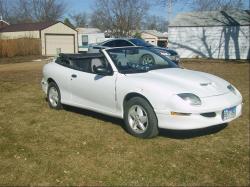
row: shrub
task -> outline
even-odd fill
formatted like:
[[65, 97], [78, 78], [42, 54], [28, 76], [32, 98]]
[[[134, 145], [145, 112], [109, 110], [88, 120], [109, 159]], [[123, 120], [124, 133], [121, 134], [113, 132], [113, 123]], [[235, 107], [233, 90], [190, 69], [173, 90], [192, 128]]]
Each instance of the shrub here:
[[40, 39], [28, 38], [22, 38], [18, 39], [0, 39], [0, 57], [9, 57], [20, 56], [37, 55], [41, 55], [41, 43]]

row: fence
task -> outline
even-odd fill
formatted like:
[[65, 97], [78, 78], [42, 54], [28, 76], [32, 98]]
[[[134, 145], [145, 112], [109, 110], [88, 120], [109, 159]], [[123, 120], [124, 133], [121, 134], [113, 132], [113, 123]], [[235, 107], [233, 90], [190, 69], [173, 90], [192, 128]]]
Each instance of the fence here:
[[41, 43], [40, 39], [28, 38], [22, 38], [18, 39], [0, 39], [0, 58], [5, 57], [23, 56], [34, 55], [41, 55]]

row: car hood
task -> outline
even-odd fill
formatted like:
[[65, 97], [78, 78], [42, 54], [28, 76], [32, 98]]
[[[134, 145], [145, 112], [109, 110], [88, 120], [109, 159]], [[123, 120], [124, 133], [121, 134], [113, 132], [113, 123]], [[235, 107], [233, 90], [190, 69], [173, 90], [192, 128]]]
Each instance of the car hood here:
[[206, 73], [195, 71], [179, 68], [170, 68], [164, 69], [153, 70], [146, 73], [132, 74], [128, 74], [126, 75], [134, 80], [132, 81], [139, 81], [141, 85], [157, 89], [159, 91], [166, 91], [166, 94], [170, 92], [174, 94], [185, 93], [192, 93], [200, 97], [207, 97], [224, 94], [230, 91], [226, 88], [229, 84], [228, 82], [216, 76]]

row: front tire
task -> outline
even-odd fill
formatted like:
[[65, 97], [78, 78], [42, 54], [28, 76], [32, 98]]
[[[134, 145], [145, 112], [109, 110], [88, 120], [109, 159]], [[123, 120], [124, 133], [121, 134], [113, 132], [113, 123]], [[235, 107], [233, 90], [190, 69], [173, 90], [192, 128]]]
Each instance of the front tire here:
[[56, 83], [52, 82], [50, 83], [49, 84], [47, 94], [47, 98], [50, 108], [54, 109], [59, 110], [62, 108], [61, 99], [60, 91]]
[[154, 111], [152, 107], [148, 102], [148, 101], [140, 97], [135, 97], [131, 99], [125, 104], [124, 111], [125, 109], [124, 116], [125, 126], [127, 131], [134, 136], [141, 138], [152, 138], [158, 135], [158, 121]]
[[153, 56], [150, 54], [144, 54], [140, 59], [140, 64], [145, 65], [151, 64], [155, 64], [155, 60]]

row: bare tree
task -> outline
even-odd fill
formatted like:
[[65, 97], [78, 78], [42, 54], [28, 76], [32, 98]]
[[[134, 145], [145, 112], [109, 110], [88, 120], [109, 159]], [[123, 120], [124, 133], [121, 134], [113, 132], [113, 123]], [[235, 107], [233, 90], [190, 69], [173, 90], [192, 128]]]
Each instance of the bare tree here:
[[[155, 0], [153, 3], [153, 5], [160, 6], [164, 8], [166, 8], [166, 19], [167, 17], [166, 21], [168, 22], [171, 21], [172, 18], [173, 8], [176, 3], [180, 2], [180, 0]], [[188, 1], [190, 0], [186, 0], [185, 2], [182, 1], [183, 6], [185, 5], [187, 1]]]
[[180, 3], [184, 6], [188, 6], [192, 8], [193, 10], [198, 11], [203, 11], [222, 10], [239, 9], [243, 8], [244, 4], [244, 0], [185, 0], [185, 3], [184, 1], [176, 0], [157, 0], [153, 3], [156, 5], [158, 5], [164, 7], [173, 6], [177, 3]]
[[168, 22], [162, 17], [153, 15], [148, 15], [150, 16], [147, 16], [145, 20], [143, 22], [143, 29], [151, 30], [155, 30], [163, 32], [167, 31]]
[[10, 10], [9, 6], [8, 6], [10, 2], [6, 0], [0, 0], [0, 16], [5, 20], [7, 20], [9, 17], [9, 8]]
[[192, 8], [196, 11], [211, 11], [216, 10], [223, 11], [221, 10], [226, 11], [232, 9], [239, 9], [243, 8], [244, 2], [243, 0], [205, 0], [207, 1], [201, 0], [192, 0], [191, 4], [190, 2]]
[[131, 31], [134, 30], [139, 29], [141, 26], [141, 22], [147, 12], [149, 7], [147, 1], [148, 0], [142, 0], [138, 1], [132, 0], [97, 0], [95, 6], [92, 16], [91, 21], [91, 25], [99, 28], [104, 31], [106, 30], [110, 31], [112, 35], [117, 36], [127, 36], [131, 35]]
[[174, 4], [180, 1], [181, 0], [155, 0], [154, 2], [150, 2], [154, 5], [158, 5], [159, 6], [166, 7], [170, 5], [168, 4]]
[[12, 23], [16, 23], [23, 22], [21, 23], [29, 22], [33, 22], [32, 11], [32, 3], [31, 1], [23, 0], [17, 0], [16, 3], [11, 5], [12, 9], [11, 8], [11, 13], [10, 18], [9, 18]]
[[36, 21], [55, 21], [61, 18], [65, 13], [66, 8], [66, 4], [62, 1], [56, 0], [32, 0], [32, 2], [33, 16]]
[[76, 27], [86, 27], [88, 24], [88, 14], [84, 12], [80, 13], [70, 14], [70, 17]]
[[162, 8], [166, 8], [166, 17], [168, 21], [171, 21], [172, 17], [172, 15], [171, 17], [175, 5], [177, 4], [182, 8], [189, 7], [194, 11], [225, 11], [233, 9], [240, 9], [244, 8], [244, 0], [187, 0], [183, 1], [179, 0], [155, 0], [153, 3], [154, 5], [164, 7]]
[[14, 0], [16, 1], [8, 0], [0, 0], [0, 9], [1, 13], [5, 19], [11, 23], [35, 22], [50, 21], [55, 21], [61, 18], [65, 13], [66, 8], [66, 4], [62, 1], [58, 0]]
[[65, 18], [64, 20], [64, 24], [74, 29], [75, 29], [75, 27], [68, 18]]

